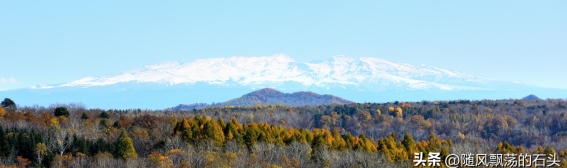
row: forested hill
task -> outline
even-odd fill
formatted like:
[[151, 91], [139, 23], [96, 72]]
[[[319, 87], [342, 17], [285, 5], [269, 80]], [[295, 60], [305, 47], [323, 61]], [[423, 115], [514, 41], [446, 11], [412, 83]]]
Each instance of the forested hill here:
[[257, 104], [281, 104], [289, 106], [306, 106], [304, 105], [313, 106], [333, 104], [349, 104], [354, 102], [352, 102], [336, 96], [330, 95], [320, 95], [316, 93], [310, 92], [306, 92], [284, 93], [270, 88], [267, 88], [252, 92], [243, 96], [239, 98], [233, 99], [226, 102], [215, 104], [215, 106], [253, 106]]
[[[222, 107], [227, 106], [254, 106], [258, 104], [271, 104], [275, 105], [280, 104], [288, 106], [313, 106], [335, 104], [349, 104], [354, 102], [335, 96], [326, 94], [322, 95], [312, 92], [304, 92], [284, 93], [274, 89], [268, 88], [263, 88], [265, 89], [258, 90], [228, 101], [214, 104], [208, 106]], [[201, 109], [207, 107], [202, 102], [197, 104], [192, 104], [188, 105], [182, 104], [172, 108], [174, 110], [184, 110]]]

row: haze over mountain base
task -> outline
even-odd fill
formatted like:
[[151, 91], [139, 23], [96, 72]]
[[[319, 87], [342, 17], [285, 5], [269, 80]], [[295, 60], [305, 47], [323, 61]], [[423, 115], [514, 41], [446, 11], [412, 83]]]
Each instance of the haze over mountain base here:
[[[38, 89], [24, 89], [12, 90], [0, 92], [1, 96], [10, 98], [17, 102], [20, 106], [28, 106], [36, 104], [45, 106], [49, 104], [79, 102], [84, 104], [90, 108], [117, 109], [139, 108], [156, 109], [163, 109], [175, 106], [179, 104], [205, 103], [209, 104], [223, 102], [246, 94], [256, 90], [248, 87], [238, 87], [222, 86], [212, 87], [205, 84], [183, 85], [165, 86], [157, 84], [132, 84], [134, 86], [123, 84], [110, 87], [68, 88]], [[471, 100], [494, 99], [507, 99], [512, 98], [519, 99], [530, 94], [535, 94], [542, 98], [561, 98], [567, 96], [567, 91], [559, 89], [530, 89], [514, 91], [448, 91], [398, 90], [374, 92], [366, 91], [360, 91], [340, 88], [332, 89], [313, 89], [307, 90], [297, 89], [275, 88], [286, 93], [302, 91], [311, 91], [320, 94], [328, 94], [336, 96], [359, 103], [368, 102], [418, 101], [427, 100], [427, 101], [464, 99]]]

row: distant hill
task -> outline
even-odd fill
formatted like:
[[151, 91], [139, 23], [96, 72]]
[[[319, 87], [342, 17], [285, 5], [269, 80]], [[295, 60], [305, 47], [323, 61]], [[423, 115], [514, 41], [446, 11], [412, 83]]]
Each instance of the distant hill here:
[[339, 97], [331, 95], [321, 95], [316, 93], [310, 92], [306, 92], [284, 93], [274, 89], [266, 88], [260, 90], [249, 93], [239, 98], [234, 99], [221, 103], [215, 104], [215, 106], [253, 106], [257, 104], [281, 104], [289, 106], [313, 106], [331, 104], [349, 104], [354, 102], [349, 101]]
[[179, 110], [187, 110], [200, 109], [210, 106], [209, 104], [205, 103], [196, 103], [192, 104], [181, 104], [172, 108], [169, 108], [176, 111]]
[[188, 110], [206, 108], [204, 107], [213, 106], [219, 107], [226, 106], [254, 106], [258, 104], [282, 104], [288, 106], [314, 106], [332, 104], [349, 104], [354, 102], [335, 96], [326, 94], [322, 95], [312, 92], [304, 92], [284, 93], [274, 89], [268, 88], [263, 88], [265, 89], [258, 90], [228, 101], [214, 104], [212, 105], [204, 103], [191, 104], [189, 105], [181, 104], [177, 106], [169, 109], [176, 110]]
[[533, 94], [531, 94], [527, 96], [522, 98], [522, 100], [543, 100], [541, 99], [535, 95]]

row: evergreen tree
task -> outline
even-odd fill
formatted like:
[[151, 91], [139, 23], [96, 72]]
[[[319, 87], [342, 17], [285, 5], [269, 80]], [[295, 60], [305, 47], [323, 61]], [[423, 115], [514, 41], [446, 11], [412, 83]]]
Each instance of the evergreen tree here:
[[223, 117], [219, 117], [217, 123], [218, 121], [218, 124], [222, 127], [220, 128], [224, 130], [226, 126], [226, 124], [222, 118]]
[[257, 140], [260, 135], [260, 132], [256, 124], [253, 123], [248, 126], [245, 127], [246, 132], [243, 138], [244, 142], [250, 147], [255, 144]]
[[73, 135], [73, 139], [71, 145], [71, 151], [74, 151], [79, 152], [83, 154], [89, 155], [89, 149], [90, 147], [89, 142], [88, 140], [84, 138], [80, 138], [75, 135]]
[[347, 148], [347, 144], [346, 141], [342, 138], [339, 132], [338, 128], [334, 128], [336, 129], [333, 129], [333, 134], [332, 132], [333, 140], [332, 145], [333, 149], [343, 150]]
[[57, 107], [54, 112], [55, 116], [63, 116], [67, 117], [69, 116], [69, 112], [67, 108], [65, 107]]
[[412, 151], [415, 149], [416, 145], [416, 144], [412, 136], [408, 133], [406, 133], [404, 137], [404, 138], [401, 143], [402, 143], [408, 153], [413, 153]]
[[210, 139], [215, 140], [213, 141], [217, 144], [215, 145], [221, 146], [223, 143], [225, 138], [221, 127], [213, 120], [208, 120], [204, 125], [204, 134]]
[[115, 146], [115, 151], [114, 155], [117, 159], [118, 158], [125, 160], [133, 158], [137, 158], [137, 154], [132, 142], [131, 138], [127, 135], [125, 130], [122, 130], [122, 132], [119, 137], [117, 141], [114, 146]]
[[98, 138], [95, 142], [90, 145], [90, 151], [89, 153], [93, 156], [99, 153], [102, 153], [112, 151], [109, 147], [109, 146], [102, 138]]
[[441, 141], [438, 139], [434, 133], [431, 133], [431, 134], [428, 140], [428, 146], [426, 150], [429, 152], [438, 152], [439, 150], [440, 144], [441, 146]]
[[2, 106], [5, 108], [6, 108], [6, 110], [10, 111], [14, 111], [18, 108], [17, 107], [14, 101], [9, 98], [5, 98], [0, 104]]
[[548, 146], [544, 149], [543, 153], [547, 155], [551, 155], [556, 154], [556, 152], [552, 147]]
[[101, 118], [105, 118], [108, 119], [110, 117], [108, 113], [106, 112], [102, 112], [100, 115]]
[[83, 112], [81, 118], [81, 119], [86, 120], [84, 119], [88, 119], [88, 115], [87, 114]]

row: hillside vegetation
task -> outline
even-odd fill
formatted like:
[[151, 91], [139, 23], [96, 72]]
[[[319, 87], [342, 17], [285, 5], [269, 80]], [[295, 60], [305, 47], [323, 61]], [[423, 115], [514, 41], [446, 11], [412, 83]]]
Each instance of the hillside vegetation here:
[[106, 110], [85, 108], [83, 104], [57, 104], [47, 107], [17, 107], [13, 104], [0, 108], [0, 165], [47, 167], [411, 167], [414, 152], [440, 152], [443, 160], [448, 154], [532, 153], [537, 154], [556, 154], [564, 167], [567, 161], [567, 102], [562, 100], [469, 100], [408, 102], [336, 104], [315, 106], [258, 105], [245, 107], [228, 106], [176, 111], [169, 110], [114, 109]]
[[273, 89], [267, 88], [255, 91], [234, 99], [224, 102], [211, 104], [211, 105], [204, 103], [189, 104], [189, 105], [182, 104], [170, 109], [175, 110], [184, 110], [201, 109], [210, 106], [219, 107], [232, 106], [236, 107], [240, 106], [247, 107], [245, 106], [266, 105], [277, 105], [279, 104], [287, 106], [316, 106], [323, 105], [336, 104], [341, 105], [355, 103], [336, 96], [330, 95], [321, 95], [316, 93], [310, 92], [306, 92], [284, 93]]

